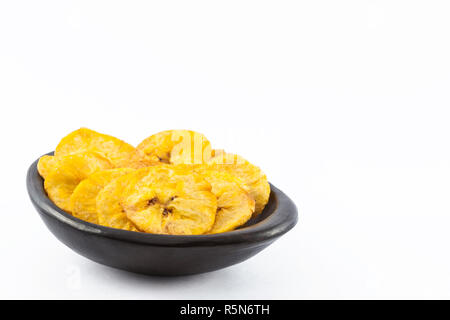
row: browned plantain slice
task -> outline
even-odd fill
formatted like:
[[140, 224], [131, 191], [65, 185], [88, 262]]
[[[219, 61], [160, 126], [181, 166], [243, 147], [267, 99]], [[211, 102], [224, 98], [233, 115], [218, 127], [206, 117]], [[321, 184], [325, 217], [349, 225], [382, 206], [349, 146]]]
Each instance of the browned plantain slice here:
[[90, 151], [59, 157], [54, 161], [54, 165], [44, 182], [45, 189], [49, 197], [57, 206], [66, 211], [71, 212], [72, 210], [70, 206], [70, 197], [79, 183], [95, 172], [112, 168], [113, 166], [110, 161], [98, 153]]
[[123, 204], [127, 217], [136, 225], [139, 230], [150, 233], [181, 235], [195, 235], [202, 234], [210, 230], [214, 224], [217, 207], [217, 199], [211, 191], [211, 185], [191, 168], [184, 166], [175, 166], [161, 165], [141, 169], [142, 177], [135, 183], [130, 185], [125, 193]]
[[74, 216], [80, 219], [93, 223], [98, 223], [98, 217], [96, 205], [96, 198], [99, 192], [109, 183], [113, 180], [119, 177], [134, 171], [134, 169], [128, 168], [117, 168], [115, 169], [110, 169], [101, 171], [94, 173], [84, 180], [80, 182], [73, 192], [70, 198], [70, 207]]

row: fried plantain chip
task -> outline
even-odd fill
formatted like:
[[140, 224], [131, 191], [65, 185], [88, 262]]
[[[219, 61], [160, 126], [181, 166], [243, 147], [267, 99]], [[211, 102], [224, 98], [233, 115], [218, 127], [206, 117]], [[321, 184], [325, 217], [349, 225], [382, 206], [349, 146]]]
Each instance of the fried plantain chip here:
[[210, 157], [211, 151], [211, 147], [210, 143], [204, 135], [190, 130], [168, 130], [153, 135], [145, 139], [138, 145], [137, 149], [142, 151], [145, 155], [148, 161], [175, 164], [200, 164], [205, 162]]
[[150, 157], [148, 157], [144, 154], [142, 150], [136, 149], [130, 156], [123, 164], [123, 167], [137, 169], [144, 168], [150, 166], [156, 165], [160, 165], [162, 163], [159, 161], [157, 161]]
[[135, 148], [129, 144], [117, 138], [85, 128], [80, 128], [64, 137], [59, 143], [55, 150], [55, 156], [58, 157], [70, 154], [73, 154], [86, 151], [96, 151], [111, 161], [114, 167], [123, 167], [125, 163], [127, 163]]
[[217, 209], [217, 199], [211, 191], [211, 186], [202, 176], [186, 166], [169, 165], [161, 165], [141, 169], [141, 176], [136, 183], [130, 185], [126, 190], [123, 202], [123, 206], [127, 216], [141, 231], [158, 234], [191, 235], [203, 234], [211, 229], [214, 223]]
[[265, 175], [260, 168], [252, 164], [240, 156], [233, 154], [223, 152], [215, 149], [212, 153], [213, 157], [207, 162], [217, 170], [224, 171], [241, 179], [249, 189], [249, 193], [255, 201], [255, 210], [254, 214], [256, 215], [262, 212], [269, 199], [270, 193], [270, 186]]
[[80, 182], [73, 192], [70, 198], [70, 207], [74, 216], [80, 219], [93, 223], [98, 223], [98, 216], [96, 206], [96, 198], [98, 194], [108, 183], [117, 178], [134, 171], [134, 169], [128, 168], [117, 168], [115, 169], [111, 169], [95, 172], [86, 179]]
[[67, 212], [71, 212], [72, 210], [70, 206], [70, 197], [79, 183], [95, 172], [112, 168], [113, 166], [109, 160], [98, 153], [91, 151], [78, 153], [55, 158], [53, 169], [48, 174], [44, 182], [44, 187], [50, 199], [59, 207]]
[[55, 156], [45, 155], [39, 159], [37, 166], [38, 171], [41, 176], [41, 177], [45, 179], [51, 171], [54, 166], [55, 162]]
[[245, 187], [243, 183], [240, 179], [235, 177], [224, 171], [219, 171], [206, 165], [195, 167], [195, 171], [199, 173], [211, 184], [212, 188], [211, 192], [217, 197], [217, 209], [215, 221], [213, 227], [208, 233], [212, 234], [230, 231], [246, 223], [251, 217], [255, 209], [255, 200], [245, 191]]
[[124, 210], [121, 204], [126, 188], [135, 183], [143, 174], [142, 169], [140, 170], [136, 170], [132, 172], [114, 179], [103, 188], [98, 194], [96, 198], [96, 210], [99, 224], [104, 226], [131, 231], [139, 231], [126, 215]]

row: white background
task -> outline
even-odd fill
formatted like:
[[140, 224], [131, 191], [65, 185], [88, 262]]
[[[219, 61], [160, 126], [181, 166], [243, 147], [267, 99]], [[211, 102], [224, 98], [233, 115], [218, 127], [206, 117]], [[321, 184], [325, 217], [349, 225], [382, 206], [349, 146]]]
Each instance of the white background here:
[[[0, 105], [1, 167], [0, 298], [85, 298], [208, 299], [411, 298], [450, 298], [450, 124], [450, 5], [448, 1], [127, 1], [10, 1], [0, 1]], [[255, 257], [239, 265], [208, 274], [177, 278], [159, 278], [136, 275], [101, 266], [77, 255], [53, 237], [33, 209], [25, 189], [26, 168], [42, 154], [52, 150], [62, 136], [82, 126], [117, 136], [134, 144], [151, 134], [165, 129], [186, 128], [203, 132], [215, 146], [240, 154], [262, 167], [271, 181], [296, 201], [301, 218], [297, 227]]]

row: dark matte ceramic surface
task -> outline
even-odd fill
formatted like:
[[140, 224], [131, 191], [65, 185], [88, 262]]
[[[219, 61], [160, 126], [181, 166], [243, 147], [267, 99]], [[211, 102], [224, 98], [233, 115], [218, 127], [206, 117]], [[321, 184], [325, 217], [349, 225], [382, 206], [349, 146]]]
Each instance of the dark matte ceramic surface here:
[[47, 196], [43, 186], [43, 180], [37, 172], [37, 159], [29, 168], [27, 176], [27, 187], [29, 195], [33, 204], [48, 228], [59, 240], [78, 253], [96, 262], [128, 271], [153, 275], [183, 275], [207, 272], [227, 267], [243, 261], [253, 256], [268, 246], [278, 238], [294, 227], [297, 221], [297, 210], [295, 204], [283, 193], [271, 184], [272, 191], [269, 202], [263, 212], [256, 218], [251, 219], [244, 227], [230, 232], [212, 235], [182, 236], [149, 234], [120, 230], [89, 223], [76, 218], [55, 206]]

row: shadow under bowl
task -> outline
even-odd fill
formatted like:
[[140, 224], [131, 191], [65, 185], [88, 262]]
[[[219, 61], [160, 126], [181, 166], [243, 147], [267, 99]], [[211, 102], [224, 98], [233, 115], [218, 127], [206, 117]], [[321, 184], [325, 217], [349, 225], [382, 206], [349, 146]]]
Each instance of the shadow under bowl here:
[[26, 180], [27, 188], [31, 201], [49, 230], [62, 242], [76, 252], [85, 257], [98, 263], [125, 270], [142, 274], [171, 276], [204, 273], [224, 268], [246, 260], [264, 249], [296, 225], [298, 218], [297, 209], [293, 201], [277, 188], [271, 184], [271, 193], [269, 201], [263, 212], [256, 217], [251, 219], [242, 227], [230, 232], [208, 235], [168, 235], [152, 234], [128, 231], [106, 227], [86, 222], [77, 218], [57, 207], [48, 197], [44, 189], [44, 182], [37, 170], [38, 159], [30, 165]]

